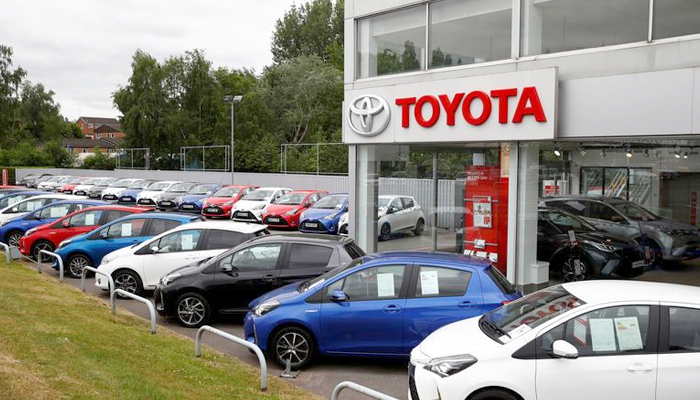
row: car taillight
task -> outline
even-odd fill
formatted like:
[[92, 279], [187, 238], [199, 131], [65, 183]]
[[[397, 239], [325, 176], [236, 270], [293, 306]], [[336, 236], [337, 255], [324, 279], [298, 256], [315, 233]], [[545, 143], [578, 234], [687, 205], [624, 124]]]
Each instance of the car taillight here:
[[504, 300], [506, 301], [502, 301], [502, 305], [506, 305], [512, 302], [511, 300]]

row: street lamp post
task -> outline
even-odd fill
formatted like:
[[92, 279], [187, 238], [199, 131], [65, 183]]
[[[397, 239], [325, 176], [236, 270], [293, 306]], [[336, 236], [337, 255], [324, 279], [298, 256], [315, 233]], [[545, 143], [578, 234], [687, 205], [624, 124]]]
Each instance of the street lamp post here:
[[241, 102], [242, 98], [242, 95], [224, 95], [224, 103], [231, 103], [231, 184], [234, 185], [234, 174], [235, 170], [234, 165], [235, 157], [234, 152], [235, 154], [234, 148], [235, 144], [234, 137], [234, 108], [235, 104]]

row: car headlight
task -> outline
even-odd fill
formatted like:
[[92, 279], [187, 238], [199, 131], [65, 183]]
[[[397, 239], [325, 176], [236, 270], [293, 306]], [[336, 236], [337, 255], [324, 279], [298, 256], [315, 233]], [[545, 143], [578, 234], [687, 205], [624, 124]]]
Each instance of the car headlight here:
[[278, 301], [274, 300], [273, 301], [265, 302], [256, 306], [253, 311], [254, 315], [258, 316], [259, 317], [273, 310], [281, 305], [282, 304]]
[[233, 205], [234, 203], [234, 201], [232, 200], [230, 201], [226, 201], [228, 202], [223, 203], [223, 205], [228, 206]]
[[68, 239], [59, 243], [58, 248], [56, 249], [61, 248], [66, 246], [72, 242], [72, 240]]
[[450, 376], [463, 370], [475, 364], [478, 360], [472, 355], [466, 354], [467, 355], [462, 355], [443, 357], [431, 359], [424, 368], [442, 377]]
[[0, 222], [0, 227], [7, 225], [10, 221], [11, 220], [8, 220]]
[[181, 274], [177, 272], [173, 272], [164, 276], [160, 279], [160, 283], [163, 285], [167, 285], [182, 276]]
[[332, 220], [336, 218], [338, 214], [336, 213], [332, 213], [334, 214], [330, 214], [322, 218], [324, 220]]
[[602, 243], [591, 241], [585, 240], [581, 242], [588, 245], [589, 245], [599, 250], [599, 251], [611, 253], [621, 249], [620, 247], [609, 245]]
[[113, 261], [117, 258], [117, 255], [107, 254], [109, 255], [104, 256], [101, 262], [101, 264], [105, 265]]
[[26, 231], [24, 236], [29, 236], [34, 233], [38, 230], [37, 228], [33, 228]]
[[290, 216], [295, 214], [300, 210], [298, 209], [295, 209], [288, 211], [283, 214], [286, 215]]

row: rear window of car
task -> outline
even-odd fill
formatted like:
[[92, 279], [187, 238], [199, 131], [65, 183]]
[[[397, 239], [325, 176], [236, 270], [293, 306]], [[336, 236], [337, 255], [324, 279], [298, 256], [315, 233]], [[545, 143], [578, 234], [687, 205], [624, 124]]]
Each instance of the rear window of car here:
[[318, 268], [327, 266], [333, 252], [333, 248], [322, 246], [293, 243], [291, 252], [287, 268], [291, 269], [312, 268]]
[[512, 294], [516, 292], [515, 288], [498, 269], [494, 267], [491, 267], [486, 270], [486, 273], [491, 279], [498, 288], [505, 294]]
[[354, 242], [352, 242], [347, 244], [344, 247], [349, 256], [353, 259], [357, 259], [367, 254]]
[[179, 221], [167, 219], [155, 218], [152, 220], [148, 235], [149, 236], [155, 236], [175, 228], [181, 225]]
[[210, 231], [207, 242], [205, 246], [205, 250], [226, 249], [234, 247], [248, 239], [250, 237], [243, 233], [232, 231], [214, 229]]

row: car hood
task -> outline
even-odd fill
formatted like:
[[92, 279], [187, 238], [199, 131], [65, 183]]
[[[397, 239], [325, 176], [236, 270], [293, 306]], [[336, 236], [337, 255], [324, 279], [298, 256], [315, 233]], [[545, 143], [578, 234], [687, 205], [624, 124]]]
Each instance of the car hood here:
[[160, 195], [159, 199], [162, 201], [167, 200], [174, 200], [187, 194], [185, 193], [187, 192], [164, 192]]
[[260, 206], [261, 205], [265, 205], [266, 207], [269, 203], [266, 201], [258, 201], [244, 200], [240, 200], [234, 204], [233, 207], [235, 210], [239, 210], [248, 211]]
[[29, 214], [26, 212], [21, 212], [23, 213], [2, 214], [0, 214], [0, 221], [7, 221], [13, 219], [18, 219], [19, 217], [23, 217], [27, 214]]
[[178, 201], [180, 203], [194, 203], [201, 204], [203, 199], [206, 198], [206, 195], [184, 195], [186, 196], [181, 196]]
[[303, 215], [303, 219], [308, 219], [317, 220], [325, 217], [332, 214], [338, 213], [339, 215], [342, 214], [341, 210], [335, 209], [328, 209], [310, 208], [305, 211]]
[[109, 187], [103, 190], [103, 195], [107, 195], [111, 194], [119, 196], [122, 193], [127, 189], [125, 188], [109, 188]]
[[121, 192], [121, 196], [135, 196], [141, 192], [143, 191], [139, 189], [128, 189]]
[[643, 221], [642, 223], [645, 227], [658, 230], [667, 233], [674, 235], [680, 235], [684, 234], [697, 235], [698, 233], [698, 229], [690, 225], [682, 223], [667, 219], [660, 219], [655, 221]]
[[499, 348], [503, 345], [492, 339], [482, 332], [477, 321], [482, 317], [478, 316], [452, 323], [438, 329], [426, 337], [419, 345], [420, 351], [425, 355], [431, 358], [442, 357], [454, 355], [473, 354]]
[[156, 196], [162, 195], [165, 192], [161, 191], [142, 191], [138, 194], [138, 198], [152, 198]]
[[79, 191], [83, 190], [86, 191], [93, 187], [95, 185], [77, 185], [74, 189], [75, 191]]
[[210, 204], [218, 205], [226, 203], [230, 201], [232, 201], [236, 198], [230, 197], [208, 197], [207, 199], [206, 197], [206, 202]]
[[296, 210], [304, 208], [300, 205], [286, 205], [276, 204], [272, 204], [267, 207], [267, 213], [270, 214], [282, 214], [291, 210]]
[[584, 240], [590, 240], [607, 244], [625, 247], [636, 247], [638, 244], [634, 240], [617, 235], [610, 234], [603, 231], [596, 231], [592, 232], [575, 232], [577, 239]]
[[253, 300], [249, 304], [249, 309], [251, 309], [259, 304], [263, 303], [267, 301], [276, 300], [280, 302], [280, 303], [284, 303], [285, 300], [299, 295], [297, 289], [301, 282], [295, 282], [279, 288], [263, 295]]

